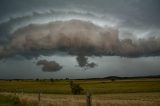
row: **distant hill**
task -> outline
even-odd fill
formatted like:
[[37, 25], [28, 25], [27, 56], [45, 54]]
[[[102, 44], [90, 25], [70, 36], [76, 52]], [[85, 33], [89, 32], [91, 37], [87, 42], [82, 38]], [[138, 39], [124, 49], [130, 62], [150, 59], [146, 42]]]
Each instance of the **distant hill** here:
[[78, 79], [71, 79], [67, 78], [61, 79], [56, 79], [52, 78], [48, 79], [37, 79], [39, 78], [35, 79], [0, 79], [1, 80], [6, 80], [10, 81], [14, 80], [18, 81], [25, 80], [32, 80], [39, 81], [37, 80], [43, 81], [52, 80], [56, 81], [54, 80], [118, 80], [131, 79], [137, 79], [150, 78], [160, 78], [160, 75], [150, 75], [148, 76], [137, 76], [127, 77], [113, 76], [109, 76], [102, 78], [92, 78]]
[[104, 79], [113, 80], [117, 80], [130, 79], [136, 79], [149, 78], [160, 78], [160, 75], [150, 75], [148, 76], [139, 76], [125, 77], [113, 76], [109, 76], [102, 78], [90, 78], [87, 80], [91, 79], [89, 80], [100, 79]]

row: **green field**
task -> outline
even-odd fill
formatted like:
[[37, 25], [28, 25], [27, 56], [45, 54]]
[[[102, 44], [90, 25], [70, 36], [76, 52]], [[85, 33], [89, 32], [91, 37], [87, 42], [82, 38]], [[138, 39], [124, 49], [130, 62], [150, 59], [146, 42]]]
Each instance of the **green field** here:
[[[73, 80], [74, 83], [78, 83], [84, 89], [83, 93], [85, 93], [87, 91], [91, 92], [93, 94], [102, 94], [121, 93], [135, 93], [156, 92], [160, 92], [160, 79], [156, 78], [158, 79], [141, 79], [123, 80], [118, 80], [111, 82], [113, 81], [107, 80]], [[69, 83], [70, 83], [70, 80], [57, 80], [53, 81], [47, 80], [41, 80], [37, 81], [33, 80], [21, 80], [17, 81], [15, 80], [9, 81], [1, 80], [0, 83], [0, 91], [3, 92], [18, 92], [31, 93], [35, 93], [40, 91], [43, 93], [62, 94], [71, 94], [71, 91]]]
[[[80, 94], [82, 95], [73, 95], [71, 94], [70, 83], [71, 80], [19, 80], [0, 80], [0, 106], [85, 106], [86, 104], [86, 96], [85, 94], [88, 90], [92, 95], [92, 102], [93, 106], [159, 106], [160, 100], [160, 79], [156, 78], [149, 78], [145, 79], [139, 79], [117, 80], [113, 81], [109, 80], [72, 80], [74, 83], [79, 84], [85, 90]], [[39, 101], [39, 94], [36, 93], [40, 91], [41, 93], [41, 101]]]
[[18, 97], [16, 97], [12, 96], [0, 95], [0, 106], [20, 106], [20, 101]]

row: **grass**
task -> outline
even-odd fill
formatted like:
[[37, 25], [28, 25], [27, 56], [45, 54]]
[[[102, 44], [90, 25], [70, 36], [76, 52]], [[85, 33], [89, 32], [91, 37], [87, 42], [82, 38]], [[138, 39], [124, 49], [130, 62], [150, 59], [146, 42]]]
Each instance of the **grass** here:
[[18, 97], [12, 96], [0, 95], [0, 106], [20, 106], [20, 101]]
[[[111, 82], [113, 81], [107, 80], [74, 80], [74, 83], [78, 83], [85, 91], [80, 95], [71, 95], [70, 85], [70, 80], [58, 80], [52, 82], [48, 80], [41, 80], [37, 81], [33, 80], [20, 80], [18, 81], [14, 80], [12, 81], [0, 80], [0, 106], [85, 106], [86, 104], [86, 96], [83, 94], [87, 91], [91, 92], [92, 94], [92, 106], [160, 106], [160, 79], [153, 79], [149, 78], [151, 79], [138, 79], [118, 80]], [[37, 92], [41, 90], [42, 92], [41, 96], [41, 100], [39, 103], [38, 99], [38, 95]], [[15, 97], [15, 93], [16, 91], [16, 95]]]
[[[109, 80], [74, 80], [74, 83], [79, 83], [81, 87], [85, 89], [84, 94], [86, 91], [90, 91], [93, 94], [101, 94], [120, 93], [133, 93], [152, 92], [160, 92], [160, 79], [135, 79], [133, 80], [117, 80], [113, 82]], [[43, 93], [60, 94], [70, 94], [71, 92], [69, 82], [71, 81], [67, 80], [61, 80], [52, 82], [48, 80], [49, 81], [37, 81], [31, 80], [15, 81], [7, 81], [1, 80], [0, 83], [0, 91], [3, 92], [5, 91], [10, 92], [20, 92], [31, 93], [35, 93], [41, 90]]]
[[[127, 93], [123, 94], [110, 94], [92, 95], [92, 106], [160, 106], [160, 93]], [[60, 94], [62, 95], [52, 94], [42, 94], [41, 96], [41, 100], [42, 101], [38, 102], [37, 94], [18, 94], [16, 95], [20, 98], [22, 106], [86, 106], [86, 96], [84, 95], [66, 95]]]

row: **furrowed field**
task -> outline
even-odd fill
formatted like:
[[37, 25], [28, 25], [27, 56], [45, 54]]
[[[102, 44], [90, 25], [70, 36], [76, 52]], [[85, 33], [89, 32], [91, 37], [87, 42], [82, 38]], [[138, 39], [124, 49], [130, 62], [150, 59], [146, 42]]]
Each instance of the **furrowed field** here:
[[[72, 95], [71, 93], [70, 84], [70, 80], [15, 80], [9, 81], [1, 80], [0, 83], [0, 87], [1, 95], [10, 95], [14, 96], [19, 97], [20, 106], [73, 106], [85, 106], [86, 98], [85, 94], [88, 90], [92, 95], [92, 105], [95, 106], [159, 106], [160, 100], [160, 79], [156, 78], [158, 79], [141, 79], [117, 80], [113, 81], [109, 80], [73, 80], [74, 83], [80, 84], [80, 86], [85, 90], [80, 94], [82, 95]], [[41, 92], [41, 100], [39, 103], [38, 100], [38, 92]], [[1, 105], [1, 101], [0, 99], [0, 103]]]

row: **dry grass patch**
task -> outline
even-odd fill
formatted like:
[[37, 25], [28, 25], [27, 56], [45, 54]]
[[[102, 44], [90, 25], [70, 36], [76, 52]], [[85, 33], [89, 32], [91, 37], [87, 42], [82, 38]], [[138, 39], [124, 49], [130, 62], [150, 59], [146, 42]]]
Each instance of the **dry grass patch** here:
[[[97, 95], [93, 95], [92, 98], [92, 106], [160, 106], [160, 93], [131, 93], [127, 94], [113, 94]], [[38, 94], [18, 94], [18, 96], [20, 99], [23, 105], [24, 106], [86, 106], [86, 99], [85, 95], [64, 95], [46, 94], [42, 94], [41, 96], [41, 100], [42, 101], [38, 102]]]

